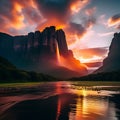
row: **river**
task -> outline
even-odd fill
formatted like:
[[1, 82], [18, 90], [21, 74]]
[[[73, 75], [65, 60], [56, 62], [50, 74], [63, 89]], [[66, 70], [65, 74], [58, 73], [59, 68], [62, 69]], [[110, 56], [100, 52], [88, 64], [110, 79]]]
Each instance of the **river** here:
[[69, 82], [63, 81], [61, 82], [50, 82], [35, 86], [31, 88], [32, 90], [24, 88], [24, 92], [21, 92], [21, 94], [16, 93], [16, 95], [14, 92], [10, 94], [0, 95], [0, 120], [120, 120], [120, 86], [83, 86], [78, 83], [80, 82]]

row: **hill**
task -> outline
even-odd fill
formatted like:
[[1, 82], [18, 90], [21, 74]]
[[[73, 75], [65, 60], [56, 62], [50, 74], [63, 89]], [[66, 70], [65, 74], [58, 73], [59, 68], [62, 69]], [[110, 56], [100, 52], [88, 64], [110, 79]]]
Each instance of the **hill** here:
[[14, 65], [4, 58], [2, 57], [0, 57], [0, 83], [13, 82], [30, 82], [45, 81], [51, 81], [56, 80], [55, 78], [48, 75], [45, 75], [40, 73], [32, 72], [34, 71], [29, 72], [22, 70], [18, 70]]
[[71, 80], [84, 81], [120, 81], [120, 70], [117, 71], [107, 72], [105, 72], [99, 73], [87, 75], [87, 76], [72, 78], [71, 79]]

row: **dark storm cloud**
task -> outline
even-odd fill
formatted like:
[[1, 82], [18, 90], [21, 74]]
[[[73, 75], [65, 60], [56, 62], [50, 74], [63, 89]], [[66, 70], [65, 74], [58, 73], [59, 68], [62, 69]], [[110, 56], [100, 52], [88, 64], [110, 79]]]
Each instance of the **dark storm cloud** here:
[[72, 4], [72, 0], [36, 0], [36, 2], [38, 6], [39, 9], [46, 18], [53, 18], [51, 17], [55, 16], [61, 19], [62, 20], [66, 18], [67, 18], [67, 17], [69, 13], [68, 14], [70, 7], [71, 2]]
[[48, 20], [52, 19], [56, 19], [58, 20], [56, 21], [65, 22], [69, 21], [71, 16], [72, 16], [74, 12], [77, 13], [75, 12], [79, 12], [79, 10], [80, 10], [89, 3], [89, 0], [35, 0], [38, 7], [41, 12], [45, 18], [50, 19]]

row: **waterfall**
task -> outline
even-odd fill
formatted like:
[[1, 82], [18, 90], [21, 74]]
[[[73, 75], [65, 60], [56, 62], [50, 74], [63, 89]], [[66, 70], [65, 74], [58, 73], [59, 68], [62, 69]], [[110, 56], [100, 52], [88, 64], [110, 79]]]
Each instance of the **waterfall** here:
[[57, 60], [60, 65], [61, 60], [60, 59], [60, 54], [59, 50], [58, 43], [56, 44], [57, 46], [56, 52], [57, 56]]

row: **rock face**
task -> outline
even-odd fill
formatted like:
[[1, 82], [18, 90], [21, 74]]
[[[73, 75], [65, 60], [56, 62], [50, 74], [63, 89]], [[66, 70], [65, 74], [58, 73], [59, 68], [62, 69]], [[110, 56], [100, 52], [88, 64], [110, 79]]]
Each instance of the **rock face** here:
[[109, 50], [108, 57], [104, 59], [103, 64], [103, 66], [99, 68], [96, 72], [98, 73], [99, 72], [109, 72], [113, 71], [120, 70], [120, 33], [115, 33], [110, 46]]
[[[40, 31], [32, 32], [28, 33], [28, 35], [22, 36], [11, 36], [4, 33], [0, 33], [0, 56], [2, 56], [8, 59], [9, 60], [18, 67], [18, 68], [27, 70], [31, 70], [44, 73], [51, 74], [51, 71], [55, 71], [55, 70], [59, 71], [63, 70], [71, 72], [72, 75], [73, 72], [78, 72], [74, 74], [77, 74], [78, 76], [83, 75], [85, 75], [87, 72], [86, 68], [82, 65], [73, 57], [72, 52], [73, 51], [68, 50], [65, 34], [63, 30], [62, 29], [58, 30], [56, 30], [54, 26], [49, 26], [51, 27], [46, 27], [41, 33]], [[61, 64], [58, 60], [58, 58], [60, 59], [61, 57]], [[61, 76], [61, 72], [58, 72], [57, 74]], [[62, 69], [60, 70], [57, 69]], [[58, 55], [59, 53], [59, 57]]]
[[67, 54], [68, 56], [68, 49], [66, 41], [65, 34], [63, 30], [57, 30], [56, 33], [56, 38], [58, 43], [60, 55], [66, 56]]

